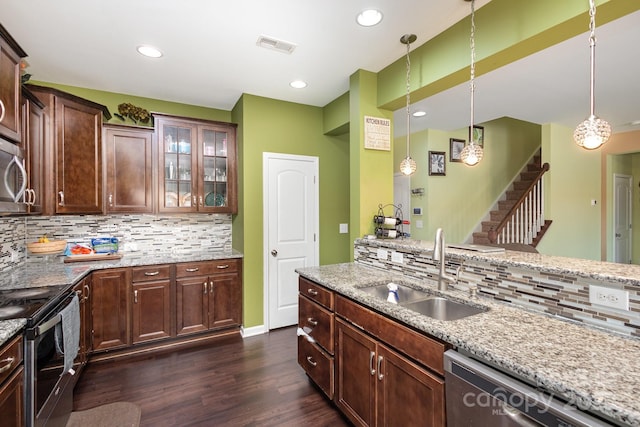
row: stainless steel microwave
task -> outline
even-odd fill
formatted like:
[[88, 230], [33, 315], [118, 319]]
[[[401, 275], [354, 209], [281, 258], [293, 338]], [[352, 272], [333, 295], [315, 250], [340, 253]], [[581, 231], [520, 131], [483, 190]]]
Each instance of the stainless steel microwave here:
[[4, 140], [0, 139], [0, 214], [7, 214], [26, 213], [28, 206], [26, 196], [27, 175], [24, 162], [24, 155], [23, 151], [19, 146]]

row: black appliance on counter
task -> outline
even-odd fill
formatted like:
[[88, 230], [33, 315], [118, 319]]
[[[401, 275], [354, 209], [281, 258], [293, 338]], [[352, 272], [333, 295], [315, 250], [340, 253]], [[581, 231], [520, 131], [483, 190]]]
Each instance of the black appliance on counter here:
[[65, 426], [72, 410], [73, 398], [73, 389], [77, 377], [68, 372], [63, 372], [63, 356], [56, 351], [54, 338], [55, 326], [61, 322], [60, 312], [70, 304], [75, 293], [69, 285], [58, 286], [0, 290], [0, 320], [27, 318], [24, 339], [25, 388], [25, 400], [26, 426], [50, 427]]

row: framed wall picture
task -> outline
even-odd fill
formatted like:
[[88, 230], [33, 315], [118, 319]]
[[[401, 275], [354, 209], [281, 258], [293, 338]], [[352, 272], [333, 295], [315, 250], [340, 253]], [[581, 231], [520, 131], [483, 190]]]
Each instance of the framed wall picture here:
[[473, 128], [469, 127], [469, 141], [473, 141], [478, 145], [482, 147], [484, 147], [484, 127], [480, 126], [473, 125]]
[[454, 138], [450, 138], [450, 162], [461, 162], [461, 153], [465, 145], [465, 140], [458, 139]]
[[429, 151], [429, 176], [446, 176], [445, 169], [445, 152]]

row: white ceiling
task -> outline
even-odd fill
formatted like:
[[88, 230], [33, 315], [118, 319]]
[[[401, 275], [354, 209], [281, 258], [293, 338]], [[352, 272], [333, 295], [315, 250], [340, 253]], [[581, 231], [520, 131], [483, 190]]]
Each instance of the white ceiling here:
[[[462, 0], [327, 0], [321, 2], [306, 0], [251, 0], [233, 1], [193, 0], [112, 0], [105, 2], [78, 0], [21, 0], [0, 2], [0, 21], [28, 54], [29, 71], [33, 79], [229, 110], [243, 93], [322, 107], [348, 90], [349, 76], [359, 68], [375, 72], [404, 56], [406, 47], [398, 41], [405, 32], [417, 34], [417, 47], [470, 13], [469, 3]], [[555, 122], [573, 126], [588, 116], [588, 42], [585, 23], [585, 35], [476, 79], [476, 123], [507, 116], [538, 123]], [[640, 81], [636, 75], [640, 65], [640, 13], [636, 13], [598, 29], [597, 114], [611, 122], [617, 132], [623, 124], [640, 119], [639, 103]], [[412, 120], [412, 131], [429, 127], [448, 130], [463, 128], [469, 123], [468, 83], [420, 102], [428, 113], [426, 117]], [[255, 42], [261, 34], [296, 44], [296, 50], [290, 55], [258, 47]], [[384, 19], [378, 26], [367, 28], [356, 25], [355, 16], [368, 6], [383, 10]], [[140, 56], [134, 48], [141, 44], [155, 45], [165, 53], [161, 59], [151, 59]], [[296, 78], [308, 81], [308, 87], [301, 90], [292, 89], [288, 83]], [[396, 135], [402, 135], [404, 120], [396, 120]], [[490, 0], [476, 0], [477, 9]]]

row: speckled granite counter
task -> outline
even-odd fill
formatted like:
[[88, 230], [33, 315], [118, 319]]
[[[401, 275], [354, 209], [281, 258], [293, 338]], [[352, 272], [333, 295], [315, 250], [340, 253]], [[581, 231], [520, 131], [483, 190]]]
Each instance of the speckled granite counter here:
[[[532, 383], [545, 388], [551, 393], [573, 402], [582, 408], [600, 412], [622, 424], [640, 426], [640, 400], [637, 394], [640, 389], [640, 341], [625, 338], [565, 320], [482, 298], [470, 301], [489, 308], [487, 312], [454, 321], [438, 321], [375, 297], [358, 289], [365, 286], [392, 280], [403, 282], [417, 288], [428, 288], [436, 293], [434, 284], [413, 279], [396, 272], [350, 263], [298, 269], [300, 275], [323, 285], [417, 329], [437, 337], [498, 367], [514, 373]], [[449, 297], [470, 302], [466, 292], [452, 291], [446, 293]]]
[[[36, 287], [68, 285], [72, 286], [93, 271], [108, 268], [126, 267], [196, 261], [203, 261], [243, 257], [242, 253], [236, 251], [222, 252], [209, 252], [197, 251], [198, 252], [162, 253], [147, 255], [136, 253], [125, 254], [121, 259], [111, 261], [81, 262], [73, 263], [63, 263], [63, 256], [32, 256], [24, 263], [12, 270], [0, 273], [0, 290]], [[0, 346], [21, 330], [26, 323], [25, 319], [0, 321]]]

